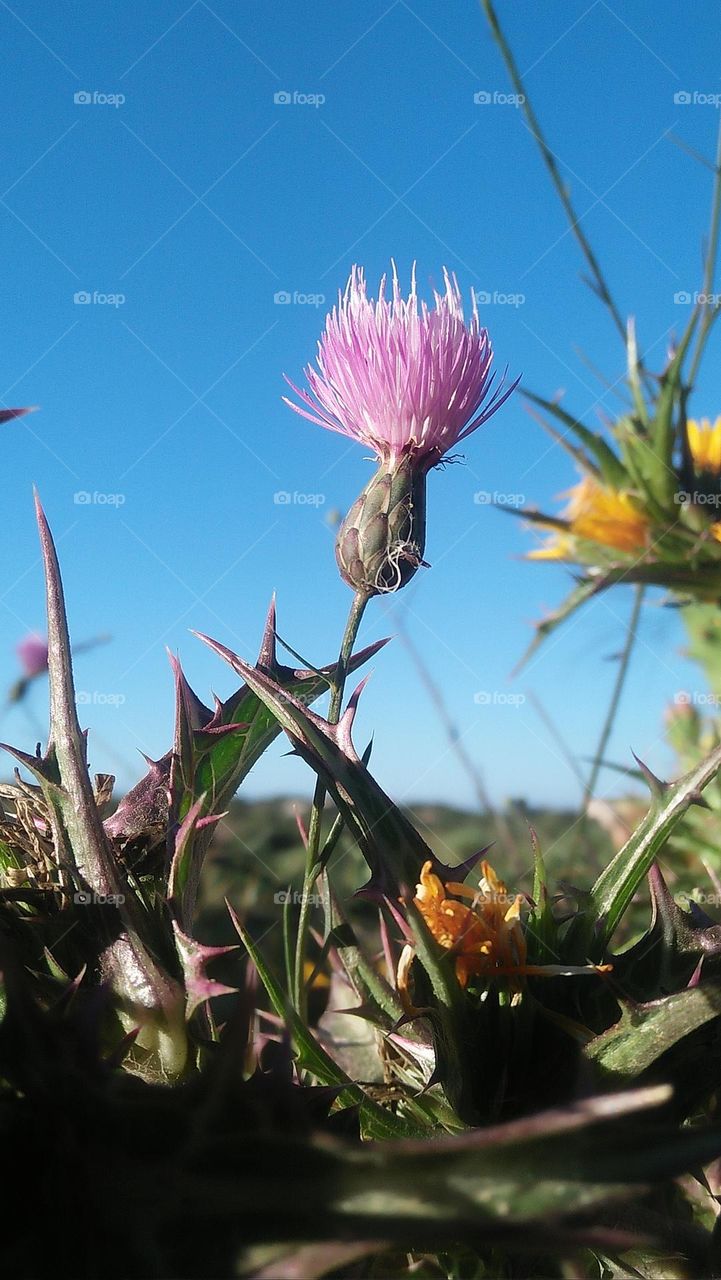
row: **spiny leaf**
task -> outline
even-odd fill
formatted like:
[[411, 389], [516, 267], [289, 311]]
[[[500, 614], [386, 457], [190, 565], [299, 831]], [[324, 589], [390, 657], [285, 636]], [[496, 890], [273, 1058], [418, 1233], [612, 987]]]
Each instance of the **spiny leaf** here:
[[[278, 734], [279, 727], [276, 719], [247, 681], [227, 702], [218, 705], [213, 718], [196, 737], [195, 796], [202, 790], [207, 792], [210, 812], [225, 806], [251, 768]], [[245, 670], [266, 675], [277, 683], [279, 687], [305, 704], [313, 702], [328, 689], [335, 671], [335, 663], [320, 669], [320, 674], [312, 670], [293, 669], [278, 662], [276, 650], [275, 606], [272, 602], [269, 612], [260, 652], [255, 668], [245, 665]], [[382, 639], [352, 656], [349, 666], [351, 672], [363, 665], [388, 642]], [[245, 726], [238, 733], [219, 741], [205, 735], [213, 729], [230, 724]]]
[[48, 624], [48, 666], [50, 701], [50, 730], [48, 754], [55, 760], [60, 786], [53, 792], [53, 810], [60, 810], [62, 823], [67, 835], [66, 850], [84, 881], [98, 893], [125, 896], [127, 888], [124, 878], [112, 855], [99, 815], [87, 767], [85, 735], [81, 731], [77, 716], [69, 633], [58, 560], [47, 520], [36, 494], [36, 509], [45, 571]]
[[402, 1017], [403, 1010], [396, 992], [366, 957], [347, 916], [333, 891], [326, 873], [323, 878], [323, 896], [325, 916], [326, 937], [331, 945], [331, 954], [337, 955], [347, 978], [361, 1001], [373, 1009], [378, 1023], [388, 1028]]
[[[177, 661], [171, 657], [176, 683], [176, 725], [174, 749], [156, 762], [150, 761], [149, 773], [127, 794], [114, 815], [104, 823], [107, 832], [118, 840], [132, 838], [158, 825], [177, 827], [203, 796], [192, 838], [192, 859], [198, 875], [212, 834], [200, 819], [207, 815], [222, 814], [250, 769], [281, 731], [275, 717], [246, 683], [224, 702], [217, 701], [213, 712], [192, 691]], [[289, 689], [305, 702], [312, 702], [326, 692], [335, 669], [335, 663], [321, 669], [321, 675], [312, 670], [296, 670], [279, 664], [276, 653], [275, 606], [271, 604], [255, 670], [272, 674], [281, 687]], [[388, 642], [382, 639], [353, 656], [348, 667], [356, 671]], [[171, 842], [170, 859], [175, 852]]]
[[104, 827], [107, 833], [118, 840], [132, 839], [154, 828], [166, 830], [168, 821], [168, 793], [171, 775], [172, 753], [168, 753], [156, 761], [144, 756], [149, 767], [148, 773], [123, 797], [115, 813], [105, 820]]
[[237, 946], [210, 946], [200, 943], [181, 929], [176, 920], [173, 925], [178, 953], [182, 963], [185, 988], [187, 996], [186, 1007], [186, 1019], [189, 1019], [199, 1006], [208, 1000], [222, 995], [235, 993], [237, 989], [207, 977], [206, 967], [212, 960], [236, 950]]
[[87, 766], [86, 741], [77, 719], [70, 644], [64, 597], [56, 551], [45, 515], [36, 495], [36, 509], [45, 570], [48, 623], [48, 666], [50, 697], [50, 744], [48, 753], [55, 762], [60, 783], [47, 792], [52, 806], [56, 853], [70, 860], [82, 885], [114, 901], [120, 928], [108, 928], [101, 954], [101, 971], [119, 1000], [121, 1017], [133, 1025], [141, 1025], [153, 1044], [164, 1069], [173, 1076], [185, 1066], [187, 1046], [182, 1014], [182, 993], [177, 982], [154, 960], [150, 921], [136, 895], [131, 890], [101, 822]]
[[654, 860], [673, 831], [707, 784], [716, 776], [721, 766], [721, 745], [709, 754], [703, 761], [674, 783], [669, 783], [660, 795], [655, 796], [648, 813], [628, 841], [598, 878], [591, 892], [587, 911], [577, 921], [570, 935], [584, 953], [588, 949], [589, 958], [596, 960], [601, 958], [619, 922]]
[[535, 626], [535, 635], [524, 655], [514, 669], [514, 676], [527, 665], [531, 657], [544, 641], [565, 619], [569, 617], [588, 600], [603, 589], [603, 583], [597, 579], [587, 578], [581, 578], [559, 608]]
[[558, 404], [528, 391], [523, 391], [524, 396], [551, 414], [576, 436], [590, 453], [598, 467], [588, 466], [588, 470], [599, 470], [606, 484], [615, 489], [628, 488], [629, 479], [622, 463], [602, 436], [587, 428]]
[[627, 379], [632, 393], [635, 410], [640, 422], [646, 427], [648, 426], [648, 411], [642, 388], [640, 363], [639, 358], [635, 322], [634, 318], [629, 317], [627, 324]]
[[614, 973], [619, 986], [627, 994], [640, 1002], [656, 998], [686, 986], [695, 970], [702, 962], [704, 976], [711, 978], [721, 977], [721, 925], [709, 918], [695, 902], [690, 902], [688, 911], [684, 910], [670, 893], [658, 864], [654, 862], [648, 876], [652, 913], [649, 929], [632, 947], [613, 957]]
[[404, 890], [415, 887], [424, 862], [430, 861], [436, 873], [446, 880], [452, 869], [455, 877], [468, 871], [465, 865], [451, 869], [439, 861], [410, 822], [374, 780], [357, 754], [352, 742], [351, 732], [361, 686], [354, 693], [338, 725], [332, 725], [311, 711], [295, 696], [261, 671], [252, 668], [226, 647], [207, 637], [198, 636], [240, 673], [250, 687], [285, 731], [298, 752], [321, 777], [358, 844], [371, 870], [372, 878], [365, 892], [398, 898]]
[[647, 457], [647, 473], [650, 487], [657, 500], [667, 507], [672, 507], [675, 492], [678, 487], [678, 481], [673, 465], [673, 456], [675, 444], [675, 418], [680, 408], [683, 363], [700, 315], [700, 308], [697, 304], [693, 310], [685, 331], [671, 361], [661, 377], [661, 385], [650, 427], [650, 439], [651, 449]]
[[585, 1048], [586, 1056], [600, 1068], [603, 1078], [627, 1084], [639, 1076], [695, 1030], [721, 1017], [721, 983], [707, 982], [646, 1004], [626, 1004], [619, 1021], [606, 1032], [592, 1040]]
[[183, 820], [175, 835], [174, 849], [168, 879], [167, 892], [174, 919], [182, 929], [191, 929], [202, 864], [202, 851], [197, 848], [196, 833], [204, 827], [211, 828], [225, 815], [201, 816], [206, 796], [201, 795]]
[[9, 408], [0, 410], [0, 424], [13, 419], [36, 411], [39, 406], [32, 406], [20, 408]]
[[558, 927], [554, 918], [548, 887], [545, 863], [536, 831], [531, 826], [530, 831], [534, 860], [533, 908], [529, 914], [526, 929], [529, 963], [546, 964], [558, 959]]

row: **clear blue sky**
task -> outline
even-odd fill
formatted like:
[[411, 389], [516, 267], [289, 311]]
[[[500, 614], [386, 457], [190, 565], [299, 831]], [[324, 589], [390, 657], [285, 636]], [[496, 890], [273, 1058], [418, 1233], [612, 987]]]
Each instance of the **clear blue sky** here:
[[[229, 693], [234, 678], [187, 631], [206, 630], [247, 657], [254, 656], [271, 590], [278, 590], [280, 632], [315, 663], [334, 657], [350, 594], [336, 575], [327, 512], [348, 507], [370, 473], [363, 449], [297, 418], [281, 403], [283, 371], [296, 379], [313, 354], [326, 306], [273, 300], [278, 292], [333, 299], [355, 261], [376, 281], [393, 256], [405, 278], [416, 258], [420, 283], [436, 282], [445, 263], [465, 290], [525, 297], [517, 307], [499, 299], [483, 309], [500, 364], [545, 395], [565, 387], [568, 403], [590, 424], [616, 403], [577, 356], [579, 346], [613, 380], [621, 373], [622, 351], [601, 306], [579, 282], [580, 258], [518, 109], [496, 100], [510, 85], [474, 0], [389, 0], [246, 3], [228, 0], [109, 4], [0, 1], [2, 45], [4, 337], [0, 373], [2, 403], [39, 403], [43, 411], [4, 428], [0, 676], [7, 685], [16, 675], [14, 644], [26, 630], [44, 627], [43, 597], [31, 503], [31, 483], [37, 483], [59, 545], [75, 638], [111, 631], [114, 641], [76, 662], [94, 765], [132, 783], [142, 764], [135, 749], [159, 755], [172, 732], [172, 687], [164, 646], [177, 650], [197, 691]], [[392, 633], [401, 610], [496, 801], [512, 793], [550, 804], [575, 800], [576, 784], [530, 704], [502, 700], [535, 689], [578, 755], [589, 754], [600, 729], [630, 601], [628, 590], [605, 596], [566, 626], [517, 680], [509, 674], [529, 640], [531, 621], [563, 598], [569, 584], [565, 569], [521, 560], [532, 541], [519, 522], [473, 500], [476, 492], [518, 494], [546, 509], [574, 479], [573, 467], [526, 414], [519, 395], [465, 445], [466, 464], [430, 476], [429, 569], [397, 598], [370, 607], [362, 638]], [[711, 175], [671, 142], [671, 133], [710, 156], [719, 112], [707, 103], [675, 104], [677, 92], [718, 93], [718, 4], [700, 0], [682, 12], [673, 0], [554, 0], [553, 5], [499, 2], [501, 14], [547, 134], [624, 312], [633, 312], [651, 364], [661, 365], [669, 336], [687, 318], [673, 294], [697, 287]], [[374, 770], [396, 797], [471, 803], [472, 795], [402, 647], [396, 642], [378, 659], [359, 720], [360, 744], [375, 731]], [[672, 612], [649, 608], [610, 754], [628, 760], [631, 745], [662, 772], [661, 709], [679, 688], [699, 689], [699, 676], [678, 656], [683, 634]], [[246, 786], [250, 795], [308, 788], [306, 773], [281, 747], [257, 768]], [[720, 412], [717, 353], [713, 349], [693, 408], [699, 415]], [[36, 739], [27, 709], [17, 707], [3, 720], [2, 735], [27, 748]], [[274, 503], [275, 492], [322, 495], [323, 505]], [[122, 504], [74, 501], [76, 493], [122, 495]], [[37, 685], [29, 715], [45, 721], [45, 688]], [[82, 292], [118, 302], [73, 301]]]

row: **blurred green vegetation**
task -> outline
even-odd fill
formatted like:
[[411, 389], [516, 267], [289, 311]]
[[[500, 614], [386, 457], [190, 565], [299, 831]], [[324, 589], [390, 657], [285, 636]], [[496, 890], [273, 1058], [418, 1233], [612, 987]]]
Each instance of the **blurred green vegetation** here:
[[[300, 890], [303, 877], [304, 852], [297, 819], [307, 821], [308, 801], [284, 796], [256, 801], [235, 800], [219, 825], [202, 875], [197, 934], [204, 942], [237, 942], [224, 902], [225, 897], [248, 923], [256, 939], [265, 936], [264, 945], [280, 963], [282, 903], [277, 896]], [[614, 851], [610, 836], [595, 822], [580, 823], [576, 810], [542, 810], [515, 799], [498, 815], [475, 813], [439, 803], [417, 804], [404, 810], [433, 851], [448, 862], [462, 861], [489, 846], [488, 859], [510, 888], [531, 892], [533, 876], [531, 829], [535, 831], [547, 862], [551, 884], [589, 888]], [[368, 879], [368, 869], [353, 842], [344, 834], [330, 862], [332, 885], [346, 904]], [[354, 904], [354, 918], [360, 926], [375, 919], [375, 909], [357, 898]], [[328, 832], [336, 811], [328, 804], [324, 828]], [[499, 834], [498, 817], [503, 821], [504, 839]]]

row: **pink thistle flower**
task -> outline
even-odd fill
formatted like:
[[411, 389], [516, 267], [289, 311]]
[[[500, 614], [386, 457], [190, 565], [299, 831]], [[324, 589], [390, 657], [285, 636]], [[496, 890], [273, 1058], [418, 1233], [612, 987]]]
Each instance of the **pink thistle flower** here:
[[18, 643], [16, 652], [25, 676], [30, 679], [40, 675], [48, 669], [48, 646], [46, 640], [36, 633], [31, 633]]
[[445, 453], [479, 427], [505, 402], [517, 383], [503, 391], [503, 379], [491, 396], [495, 375], [491, 371], [493, 352], [487, 331], [480, 324], [474, 295], [470, 322], [466, 323], [458, 281], [444, 268], [445, 293], [434, 292], [434, 309], [418, 299], [414, 264], [409, 297], [403, 299], [394, 263], [392, 299], [385, 298], [386, 276], [382, 278], [376, 302], [368, 297], [363, 269], [354, 265], [344, 293], [327, 317], [325, 328], [318, 345], [317, 370], [309, 365], [305, 371], [310, 393], [287, 381], [302, 402], [302, 406], [284, 397], [285, 402], [296, 412], [319, 425], [355, 439], [373, 449], [381, 462], [393, 465], [400, 457], [410, 455], [413, 467], [426, 471], [439, 463]]

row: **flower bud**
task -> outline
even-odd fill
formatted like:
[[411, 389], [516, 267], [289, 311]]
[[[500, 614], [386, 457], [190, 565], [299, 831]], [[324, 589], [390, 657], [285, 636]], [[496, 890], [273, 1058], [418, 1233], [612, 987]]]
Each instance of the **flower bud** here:
[[413, 464], [412, 456], [405, 454], [399, 458], [383, 463], [352, 506], [340, 527], [336, 543], [336, 556], [341, 575], [353, 590], [373, 595], [397, 591], [409, 581], [423, 562], [425, 542], [425, 501], [426, 469]]

